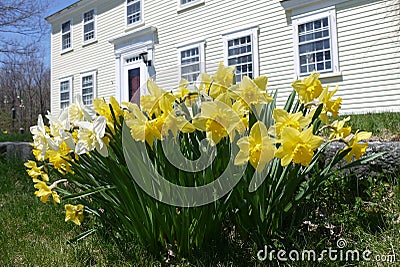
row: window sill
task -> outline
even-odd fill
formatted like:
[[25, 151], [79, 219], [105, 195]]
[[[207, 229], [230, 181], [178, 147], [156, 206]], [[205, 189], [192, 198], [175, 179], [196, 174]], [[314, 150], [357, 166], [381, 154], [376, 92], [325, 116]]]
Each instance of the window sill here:
[[[340, 71], [336, 71], [338, 72], [324, 73], [320, 73], [319, 79], [324, 79], [331, 78], [340, 77], [342, 76], [342, 72]], [[298, 75], [299, 79], [303, 79], [309, 76], [311, 74], [303, 74], [299, 76]], [[297, 78], [298, 77], [294, 78], [297, 79]]]
[[179, 13], [192, 8], [197, 7], [201, 5], [204, 5], [205, 4], [205, 0], [202, 0], [197, 2], [191, 3], [190, 3], [183, 5], [178, 5], [178, 7], [177, 12]]
[[141, 22], [133, 23], [135, 24], [126, 25], [125, 32], [128, 32], [143, 26], [145, 25], [145, 22], [143, 21], [139, 21]]
[[69, 49], [62, 50], [60, 54], [63, 55], [73, 51], [73, 48], [69, 48]]
[[85, 47], [98, 42], [98, 40], [96, 39], [92, 40], [91, 40], [83, 43], [82, 46], [83, 47]]
[[340, 71], [336, 71], [338, 72], [326, 73], [321, 73], [319, 77], [320, 79], [329, 78], [333, 78], [342, 76], [342, 72]]

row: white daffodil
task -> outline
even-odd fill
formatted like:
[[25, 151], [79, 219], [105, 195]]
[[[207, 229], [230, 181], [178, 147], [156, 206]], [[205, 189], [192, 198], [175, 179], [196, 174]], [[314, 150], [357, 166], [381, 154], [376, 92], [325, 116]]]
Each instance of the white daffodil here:
[[80, 155], [91, 151], [95, 149], [103, 156], [106, 157], [108, 156], [108, 151], [107, 147], [102, 138], [103, 138], [105, 134], [106, 122], [106, 117], [100, 116], [95, 119], [93, 123], [86, 121], [76, 122], [75, 125], [79, 127], [78, 134], [78, 141], [75, 147], [75, 152]]
[[71, 126], [68, 116], [68, 111], [66, 108], [58, 117], [52, 114], [48, 111], [48, 115], [46, 115], [47, 119], [49, 120], [49, 124], [50, 134], [51, 135], [58, 146], [62, 143], [65, 142], [68, 147], [73, 150], [75, 149], [75, 145], [74, 140], [71, 133], [70, 134]]
[[82, 97], [78, 94], [75, 99], [75, 103], [71, 104], [68, 109], [68, 117], [70, 122], [74, 124], [77, 122], [84, 121], [92, 121], [96, 117], [96, 113], [93, 109], [89, 107], [84, 105], [82, 101]]
[[41, 115], [39, 115], [38, 118], [38, 124], [34, 126], [30, 127], [30, 131], [33, 136], [33, 144], [36, 149], [42, 152], [40, 153], [43, 159], [45, 155], [47, 150], [50, 149], [57, 150], [57, 146], [56, 144], [50, 137], [46, 131], [43, 121], [43, 119]]

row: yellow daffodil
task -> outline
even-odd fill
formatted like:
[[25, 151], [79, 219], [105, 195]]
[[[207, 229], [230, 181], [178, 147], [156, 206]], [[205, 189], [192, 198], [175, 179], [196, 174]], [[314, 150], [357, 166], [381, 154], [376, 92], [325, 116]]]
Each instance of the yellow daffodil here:
[[346, 117], [346, 118], [340, 121], [334, 121], [329, 127], [332, 131], [331, 135], [330, 135], [329, 139], [341, 138], [345, 138], [350, 135], [351, 131], [351, 126], [345, 127], [344, 128], [344, 124], [350, 120], [350, 117]]
[[55, 187], [56, 184], [53, 184], [53, 186], [48, 186], [45, 182], [35, 179], [34, 180], [35, 184], [34, 187], [39, 190], [34, 192], [35, 196], [39, 197], [41, 202], [46, 203], [47, 203], [49, 197], [52, 196], [53, 200], [53, 202], [59, 204], [60, 202], [60, 198], [56, 191], [51, 190]]
[[189, 84], [189, 83], [186, 79], [182, 78], [179, 83], [179, 86], [177, 90], [174, 95], [175, 97], [181, 101], [190, 93], [190, 90], [187, 89], [187, 87]]
[[66, 204], [65, 207], [66, 213], [65, 222], [70, 221], [74, 222], [75, 224], [80, 226], [84, 218], [84, 213], [83, 215], [84, 209], [84, 205], [80, 204], [76, 205]]
[[308, 166], [312, 159], [315, 150], [323, 143], [323, 138], [313, 135], [313, 128], [312, 126], [306, 130], [301, 132], [291, 127], [287, 127], [282, 130], [281, 134], [281, 138], [279, 141], [281, 145], [275, 154], [276, 157], [281, 159], [281, 165], [286, 166], [290, 164], [290, 162], [298, 163], [304, 166]]
[[57, 149], [57, 145], [49, 135], [44, 124], [43, 119], [41, 115], [39, 115], [38, 118], [38, 124], [35, 126], [30, 127], [30, 132], [32, 133], [33, 137], [33, 145], [35, 149], [40, 151], [41, 156], [39, 157], [44, 158], [45, 158], [46, 152], [48, 149]]
[[34, 179], [36, 179], [40, 176], [41, 176], [43, 181], [49, 181], [49, 179], [48, 174], [44, 171], [41, 170], [44, 168], [44, 165], [38, 167], [36, 162], [34, 161], [29, 160], [28, 162], [24, 163], [24, 166], [29, 169], [27, 172], [30, 177]]
[[235, 130], [238, 130], [240, 134], [244, 128], [243, 124], [240, 119], [240, 118], [232, 108], [222, 102], [215, 101], [213, 102], [203, 102], [201, 112], [198, 116], [193, 119], [193, 125], [199, 130], [207, 132], [207, 137], [215, 143], [213, 144], [218, 144], [221, 139], [231, 134], [231, 142], [235, 134]]
[[49, 132], [51, 136], [54, 141], [58, 146], [62, 143], [65, 142], [68, 146], [69, 148], [74, 149], [75, 147], [75, 143], [73, 138], [70, 132], [71, 128], [71, 125], [69, 121], [68, 114], [68, 109], [64, 109], [59, 116], [55, 116], [49, 112], [46, 116], [49, 121]]
[[106, 145], [103, 140], [105, 133], [106, 121], [106, 117], [100, 116], [95, 119], [93, 123], [87, 122], [88, 121], [77, 122], [76, 125], [79, 126], [78, 135], [78, 141], [75, 148], [75, 152], [79, 155], [89, 152], [95, 149], [103, 156], [106, 157], [108, 156], [108, 150]]
[[75, 99], [75, 103], [72, 103], [68, 108], [68, 117], [70, 122], [74, 124], [76, 122], [85, 120], [86, 121], [90, 121], [95, 119], [96, 112], [91, 108], [83, 104], [81, 95], [78, 94]]
[[293, 114], [289, 113], [285, 110], [276, 108], [273, 112], [273, 116], [275, 121], [275, 125], [273, 125], [270, 129], [270, 134], [277, 136], [280, 136], [283, 129], [287, 127], [289, 127], [299, 130], [297, 131], [301, 131], [310, 124], [313, 116], [315, 112], [315, 110], [311, 111], [308, 115], [304, 117], [301, 111]]
[[73, 152], [73, 150], [69, 148], [67, 144], [64, 142], [60, 145], [58, 150], [49, 150], [48, 153], [49, 161], [53, 166], [56, 169], [61, 173], [64, 174], [68, 172], [72, 174], [71, 165], [68, 161], [73, 159], [69, 156], [69, 153]]
[[146, 141], [151, 147], [153, 146], [154, 138], [161, 140], [161, 133], [155, 125], [156, 120], [150, 120], [145, 116], [137, 105], [132, 103], [122, 103], [126, 105], [131, 112], [125, 114], [125, 120], [126, 124], [130, 129], [131, 134], [134, 140], [142, 142]]
[[[238, 115], [241, 121], [242, 122], [238, 124], [238, 132], [242, 133], [243, 132], [249, 127], [249, 111], [245, 105], [241, 102], [240, 101], [236, 101], [232, 106], [232, 110]], [[244, 128], [239, 128], [242, 127]]]
[[234, 92], [236, 95], [236, 100], [242, 102], [249, 110], [251, 104], [255, 105], [260, 104], [264, 104], [273, 101], [273, 98], [266, 92], [267, 78], [266, 76], [262, 76], [258, 77], [253, 80], [246, 76], [244, 76], [241, 82]]
[[115, 98], [115, 97], [111, 96], [110, 98], [110, 102], [111, 103], [107, 104], [104, 99], [97, 98], [93, 100], [93, 106], [95, 111], [100, 115], [106, 118], [107, 122], [107, 126], [108, 126], [114, 134], [114, 118], [111, 111], [111, 107], [114, 114], [118, 124], [120, 123], [120, 118], [124, 113], [119, 104]]
[[358, 143], [362, 140], [370, 138], [372, 134], [371, 132], [363, 132], [365, 131], [359, 132], [357, 131], [348, 143], [348, 144], [344, 149], [344, 150], [350, 148], [351, 148], [351, 151], [345, 156], [345, 160], [349, 163], [353, 159], [353, 155], [356, 160], [360, 159], [360, 157], [364, 155], [368, 147], [368, 143], [366, 142], [362, 143]]
[[164, 115], [163, 123], [160, 128], [158, 128], [162, 135], [164, 136], [168, 136], [171, 131], [173, 135], [175, 138], [180, 130], [183, 133], [189, 133], [193, 132], [197, 129], [196, 128], [182, 116], [178, 116], [174, 115], [171, 113]]
[[330, 112], [334, 118], [337, 118], [339, 111], [341, 107], [342, 98], [338, 98], [334, 100], [332, 100], [332, 98], [337, 91], [338, 90], [338, 86], [331, 92], [327, 91], [329, 90], [329, 86], [327, 86], [323, 91], [319, 97], [319, 101], [324, 104], [320, 117], [322, 121], [326, 124], [328, 124], [328, 117], [327, 112]]
[[140, 101], [141, 107], [143, 111], [148, 113], [150, 119], [154, 113], [157, 116], [161, 115], [162, 112], [167, 113], [173, 109], [173, 105], [175, 101], [175, 98], [172, 93], [162, 90], [159, 86], [155, 84], [153, 80], [149, 78], [147, 81], [147, 88], [151, 95], [146, 95], [142, 96]]
[[32, 151], [32, 153], [37, 161], [43, 161], [47, 159], [48, 157], [47, 151], [44, 156], [43, 154], [42, 156], [42, 151], [38, 149], [35, 149], [35, 147]]
[[208, 95], [214, 99], [215, 99], [221, 94], [226, 93], [229, 87], [233, 84], [233, 80], [235, 67], [225, 67], [223, 63], [221, 61], [216, 72], [213, 76], [209, 77], [210, 76], [204, 75], [202, 77], [202, 82], [205, 87], [205, 94]]
[[263, 170], [268, 162], [273, 159], [276, 148], [274, 144], [274, 140], [269, 137], [267, 127], [261, 122], [256, 122], [251, 129], [249, 136], [246, 136], [238, 140], [238, 145], [240, 150], [235, 159], [234, 164], [237, 165], [241, 165], [245, 164], [249, 161], [252, 166], [259, 172]]
[[314, 72], [304, 79], [300, 80], [297, 80], [291, 84], [294, 89], [298, 94], [301, 103], [308, 103], [314, 101], [314, 99], [318, 98], [322, 92], [322, 87], [321, 83], [318, 78], [319, 78], [319, 74]]

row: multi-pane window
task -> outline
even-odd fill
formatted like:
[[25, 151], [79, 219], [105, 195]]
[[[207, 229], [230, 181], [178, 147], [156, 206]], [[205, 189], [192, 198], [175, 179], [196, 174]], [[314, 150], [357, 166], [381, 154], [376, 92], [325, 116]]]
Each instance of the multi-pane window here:
[[299, 76], [304, 76], [314, 71], [321, 73], [338, 73], [338, 58], [337, 45], [336, 30], [335, 11], [333, 10], [323, 12], [309, 15], [304, 15], [293, 20], [294, 34], [296, 74]]
[[187, 80], [191, 83], [192, 83], [196, 80], [200, 73], [200, 62], [199, 47], [197, 47], [186, 50], [180, 52], [181, 56], [181, 61], [180, 59], [181, 67], [180, 65], [181, 73], [181, 78], [183, 78]]
[[95, 39], [96, 38], [95, 33], [95, 11], [93, 10], [91, 10], [84, 13], [83, 14], [83, 38], [84, 42], [89, 42]]
[[71, 20], [61, 24], [62, 38], [62, 50], [66, 50], [72, 48], [72, 38], [71, 31], [72, 25]]
[[127, 0], [127, 25], [129, 26], [136, 23], [140, 22], [142, 19], [142, 0]]
[[93, 101], [95, 92], [95, 74], [93, 73], [89, 74], [86, 74], [81, 76], [81, 82], [82, 96], [82, 100], [84, 105], [91, 105]]
[[223, 34], [224, 50], [224, 61], [225, 65], [231, 66], [235, 66], [235, 73], [236, 83], [241, 82], [244, 76], [248, 76], [250, 78], [254, 78], [259, 75], [258, 44], [258, 27], [252, 28], [227, 34]]
[[324, 71], [332, 71], [332, 65], [331, 44], [330, 46], [331, 37], [328, 16], [320, 19], [298, 25], [299, 54], [300, 68], [300, 73], [305, 74], [309, 73], [315, 70], [319, 72]]
[[228, 66], [236, 66], [235, 76], [236, 74], [236, 82], [240, 82], [244, 76], [248, 76], [250, 78], [254, 78], [253, 71], [253, 47], [251, 35], [245, 36], [229, 40], [228, 41]]
[[195, 82], [201, 73], [205, 72], [205, 64], [204, 49], [205, 43], [203, 42], [198, 43], [189, 45], [185, 45], [178, 48], [179, 64], [179, 68], [180, 78], [183, 78], [187, 80], [191, 83]]
[[71, 93], [72, 79], [65, 79], [60, 81], [60, 108], [62, 109], [66, 108], [70, 105], [71, 101]]

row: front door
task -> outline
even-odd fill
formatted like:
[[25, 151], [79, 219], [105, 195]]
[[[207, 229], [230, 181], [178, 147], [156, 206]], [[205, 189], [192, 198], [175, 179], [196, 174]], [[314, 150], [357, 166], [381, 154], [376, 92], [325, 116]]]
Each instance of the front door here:
[[141, 83], [140, 76], [140, 67], [137, 68], [129, 69], [128, 70], [127, 76], [128, 80], [128, 86], [127, 86], [129, 97], [128, 96], [129, 101], [134, 103], [139, 104], [140, 98], [140, 89]]
[[148, 76], [147, 72], [147, 68], [145, 64], [141, 60], [137, 60], [127, 59], [125, 61], [123, 83], [121, 95], [122, 97], [122, 101], [131, 102], [135, 103], [139, 105], [140, 103], [140, 98], [145, 92], [145, 84]]

